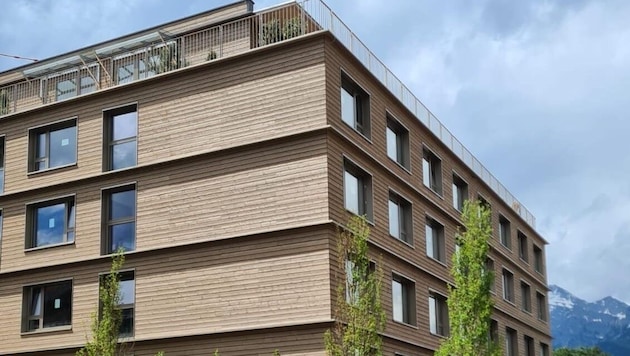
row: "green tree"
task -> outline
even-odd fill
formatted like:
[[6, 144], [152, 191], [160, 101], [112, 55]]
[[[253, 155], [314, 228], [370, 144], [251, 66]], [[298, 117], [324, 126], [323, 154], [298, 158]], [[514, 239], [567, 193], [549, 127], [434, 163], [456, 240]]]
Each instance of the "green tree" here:
[[597, 347], [591, 347], [589, 348], [583, 347], [574, 349], [566, 348], [561, 348], [554, 350], [554, 356], [609, 356], [608, 354], [602, 351]]
[[324, 334], [326, 352], [330, 356], [382, 356], [382, 340], [380, 334], [384, 329], [385, 323], [385, 316], [382, 309], [380, 292], [381, 288], [382, 272], [379, 267], [376, 271], [371, 268], [368, 253], [368, 241], [370, 229], [364, 217], [353, 216], [344, 228], [338, 233], [338, 251], [337, 255], [339, 270], [345, 272], [345, 278], [337, 278], [338, 283], [335, 313], [336, 323]]
[[92, 313], [91, 321], [92, 340], [88, 340], [84, 348], [80, 350], [75, 354], [78, 356], [114, 356], [124, 354], [121, 349], [118, 343], [121, 320], [121, 311], [118, 307], [120, 301], [119, 288], [120, 277], [119, 272], [124, 263], [125, 257], [121, 248], [112, 258], [112, 262], [110, 273], [102, 278], [99, 288], [99, 305], [100, 315], [96, 311]]
[[455, 283], [455, 287], [449, 287], [448, 309], [451, 328], [449, 337], [441, 345], [435, 355], [442, 356], [491, 356], [500, 355], [500, 349], [496, 342], [491, 341], [489, 335], [493, 302], [491, 298], [491, 288], [494, 278], [493, 273], [486, 268], [486, 263], [489, 247], [488, 242], [492, 234], [492, 230], [489, 210], [479, 202], [465, 201], [462, 217], [464, 225], [463, 231], [458, 232], [456, 239], [460, 249], [453, 257], [451, 272]]

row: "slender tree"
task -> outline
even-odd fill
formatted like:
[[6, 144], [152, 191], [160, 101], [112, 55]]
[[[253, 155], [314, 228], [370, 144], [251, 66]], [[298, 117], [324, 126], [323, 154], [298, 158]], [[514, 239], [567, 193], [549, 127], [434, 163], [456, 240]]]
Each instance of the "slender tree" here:
[[449, 287], [448, 309], [451, 328], [449, 337], [442, 344], [435, 355], [442, 356], [491, 356], [500, 355], [500, 349], [496, 341], [491, 341], [490, 334], [491, 313], [493, 308], [493, 302], [490, 293], [494, 278], [494, 274], [485, 267], [489, 249], [488, 242], [492, 233], [490, 211], [482, 204], [477, 202], [465, 201], [462, 217], [464, 224], [464, 229], [458, 233], [456, 238], [459, 248], [453, 257], [451, 272], [455, 283], [455, 287]]
[[324, 334], [326, 351], [329, 356], [382, 356], [382, 340], [380, 334], [384, 329], [385, 317], [382, 309], [380, 292], [381, 288], [382, 272], [379, 268], [375, 270], [370, 266], [370, 261], [368, 257], [368, 241], [370, 229], [364, 217], [353, 216], [342, 230], [338, 233], [338, 251], [337, 255], [339, 270], [345, 272], [345, 277], [338, 277], [337, 297], [335, 311], [336, 324]]
[[91, 321], [92, 340], [88, 340], [84, 348], [77, 352], [77, 356], [117, 356], [120, 347], [118, 343], [121, 320], [121, 311], [118, 307], [120, 301], [119, 288], [120, 277], [119, 272], [124, 263], [125, 257], [121, 248], [112, 258], [112, 262], [110, 273], [102, 278], [99, 288], [99, 306], [100, 313], [96, 311], [92, 313]]

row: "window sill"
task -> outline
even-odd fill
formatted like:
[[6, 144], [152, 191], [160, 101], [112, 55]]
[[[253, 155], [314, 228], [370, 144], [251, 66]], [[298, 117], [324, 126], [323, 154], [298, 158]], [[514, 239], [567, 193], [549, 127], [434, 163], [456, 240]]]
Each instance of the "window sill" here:
[[427, 256], [428, 258], [433, 261], [440, 264], [441, 265], [445, 267], [448, 267], [446, 263], [435, 258], [428, 255]]
[[41, 174], [41, 175], [59, 170], [62, 170], [70, 168], [74, 168], [78, 167], [77, 162], [72, 163], [60, 166], [53, 167], [40, 170], [32, 171], [27, 172], [27, 177], [29, 177], [36, 176]]
[[390, 234], [389, 236], [393, 239], [404, 244], [405, 245], [410, 248], [415, 249], [414, 245], [413, 244], [406, 241]]
[[504, 296], [503, 299], [503, 300], [508, 303], [515, 307], [516, 307], [516, 306], [515, 302], [505, 298]]
[[373, 222], [371, 218], [366, 215], [365, 214], [361, 215], [355, 212], [344, 207], [345, 210], [349, 213], [355, 216], [364, 217], [367, 223], [373, 227], [375, 227], [375, 223]]
[[47, 328], [37, 329], [37, 330], [21, 332], [21, 334], [20, 335], [24, 337], [37, 335], [44, 334], [59, 332], [68, 331], [72, 331], [72, 325], [65, 325], [63, 326], [51, 327]]
[[434, 333], [432, 332], [430, 332], [431, 335], [439, 338], [446, 339], [448, 338], [448, 336]]
[[443, 194], [433, 189], [430, 186], [426, 185], [423, 181], [423, 185], [430, 191], [441, 199], [444, 200], [444, 198]]
[[521, 307], [521, 311], [531, 316], [532, 316], [532, 312], [524, 309], [522, 308]]
[[395, 324], [401, 325], [418, 330], [419, 329], [417, 325], [410, 324], [402, 321], [392, 320]]
[[528, 260], [524, 259], [523, 258], [519, 256], [519, 260], [524, 263], [528, 266], [529, 266], [529, 264]]
[[506, 245], [501, 242], [500, 241], [500, 245], [505, 249], [511, 253], [512, 253], [512, 251], [511, 247], [510, 247]]
[[66, 242], [53, 244], [35, 247], [29, 248], [27, 248], [23, 251], [26, 253], [35, 251], [44, 250], [51, 248], [59, 247], [64, 246], [74, 245], [76, 243], [73, 241], [69, 242]]
[[410, 167], [406, 167], [402, 164], [396, 160], [389, 156], [387, 157], [398, 166], [403, 169], [406, 173], [410, 175], [412, 174], [411, 169]]

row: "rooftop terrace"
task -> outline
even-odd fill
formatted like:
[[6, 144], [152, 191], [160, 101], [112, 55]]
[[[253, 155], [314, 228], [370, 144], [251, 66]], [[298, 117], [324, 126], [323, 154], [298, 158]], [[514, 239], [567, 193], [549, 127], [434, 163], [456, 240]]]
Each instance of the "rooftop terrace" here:
[[318, 31], [328, 31], [341, 43], [421, 122], [432, 132], [509, 206], [531, 226], [535, 229], [535, 218], [450, 132], [413, 94], [351, 31], [322, 0], [296, 0], [254, 13], [249, 8], [235, 20], [224, 22], [214, 19], [221, 24], [203, 28], [203, 24], [198, 25], [196, 30], [186, 30], [172, 24], [105, 43], [8, 71], [0, 74], [0, 89], [0, 118], [76, 97], [137, 81], [215, 60], [232, 56]]

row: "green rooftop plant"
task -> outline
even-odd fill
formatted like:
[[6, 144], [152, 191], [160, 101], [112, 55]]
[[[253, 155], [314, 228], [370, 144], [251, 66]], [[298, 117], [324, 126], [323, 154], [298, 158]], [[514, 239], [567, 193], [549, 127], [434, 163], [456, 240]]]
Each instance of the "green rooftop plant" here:
[[10, 109], [10, 102], [9, 93], [6, 89], [2, 89], [1, 91], [0, 89], [0, 115], [5, 115], [9, 113]]

